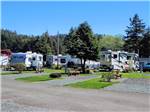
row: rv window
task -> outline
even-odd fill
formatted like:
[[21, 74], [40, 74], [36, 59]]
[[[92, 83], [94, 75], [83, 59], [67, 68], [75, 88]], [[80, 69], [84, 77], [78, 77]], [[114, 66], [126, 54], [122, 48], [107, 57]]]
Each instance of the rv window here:
[[33, 59], [30, 58], [27, 60], [31, 61]]
[[34, 56], [32, 59], [32, 60], [36, 60]]
[[39, 57], [39, 61], [42, 61], [42, 57]]
[[57, 61], [57, 59], [54, 60]]
[[60, 59], [61, 63], [66, 63], [66, 59], [61, 59], [61, 61]]
[[150, 65], [150, 63], [147, 63], [147, 65]]
[[115, 58], [113, 59], [117, 58], [117, 54], [114, 54], [113, 58]]
[[127, 60], [130, 60], [131, 58], [131, 56], [127, 56]]

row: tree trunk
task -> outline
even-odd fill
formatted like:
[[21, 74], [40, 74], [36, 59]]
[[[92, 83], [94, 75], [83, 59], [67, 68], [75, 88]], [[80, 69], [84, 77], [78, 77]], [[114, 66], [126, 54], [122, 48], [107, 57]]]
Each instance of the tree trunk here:
[[85, 73], [85, 65], [86, 59], [83, 59], [82, 70], [83, 73]]

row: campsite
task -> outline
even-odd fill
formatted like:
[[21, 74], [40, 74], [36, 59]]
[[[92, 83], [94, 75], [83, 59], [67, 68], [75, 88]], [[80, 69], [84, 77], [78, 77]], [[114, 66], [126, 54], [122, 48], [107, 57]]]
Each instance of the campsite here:
[[135, 2], [125, 1], [121, 2], [117, 1], [108, 2], [96, 1], [72, 2], [66, 1], [62, 2], [40, 1], [39, 2], [35, 1], [32, 2], [26, 1], [21, 2], [17, 1], [2, 1], [2, 24], [1, 33], [0, 66], [1, 88], [1, 111], [4, 112], [102, 112], [150, 112], [150, 101], [149, 97], [150, 93], [150, 27], [148, 19], [148, 1]]

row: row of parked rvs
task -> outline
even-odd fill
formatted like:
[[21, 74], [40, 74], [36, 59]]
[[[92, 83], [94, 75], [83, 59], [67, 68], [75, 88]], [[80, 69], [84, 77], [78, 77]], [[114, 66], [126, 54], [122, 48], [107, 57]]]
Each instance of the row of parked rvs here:
[[[109, 50], [107, 51], [103, 51], [100, 53], [100, 57], [99, 61], [95, 61], [87, 60], [85, 65], [92, 69], [93, 68], [97, 68], [102, 67], [106, 69], [106, 70], [119, 69], [120, 71], [124, 71], [126, 69], [131, 68], [135, 70], [141, 69], [140, 68], [140, 67], [141, 62], [143, 67], [147, 62], [140, 59], [140, 63], [139, 60], [138, 54], [134, 53], [130, 53], [123, 51], [113, 51]], [[32, 68], [43, 67], [43, 63], [44, 63], [43, 59], [43, 55], [38, 53], [27, 52], [25, 53], [20, 52], [18, 53], [12, 53], [11, 56], [3, 55], [0, 56], [0, 65], [5, 65], [9, 64], [12, 65], [18, 63], [24, 63], [27, 69], [28, 68]], [[46, 58], [46, 65], [50, 65], [49, 66], [53, 65], [57, 65], [57, 64], [62, 66], [66, 66], [68, 62], [71, 62], [77, 65], [80, 65], [81, 63], [80, 59], [75, 57], [73, 57], [69, 55], [47, 55]], [[150, 59], [149, 60], [150, 62]]]

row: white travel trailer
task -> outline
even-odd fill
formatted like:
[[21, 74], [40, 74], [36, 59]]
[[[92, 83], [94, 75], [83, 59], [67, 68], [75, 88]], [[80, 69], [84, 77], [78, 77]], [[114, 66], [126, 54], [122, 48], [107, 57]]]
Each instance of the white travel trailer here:
[[0, 55], [0, 66], [5, 66], [9, 64], [9, 57], [6, 55]]
[[41, 54], [33, 53], [32, 56], [32, 62], [31, 67], [35, 69], [41, 67], [39, 68], [43, 67], [43, 55]]
[[28, 68], [37, 68], [38, 66], [42, 67], [43, 65], [43, 56], [44, 55], [30, 52], [25, 52], [27, 53], [18, 52], [20, 53], [12, 53], [11, 60], [10, 59], [10, 64], [13, 65], [17, 63], [24, 63], [27, 69]]
[[121, 71], [125, 70], [127, 66], [132, 68], [136, 70], [137, 70], [139, 66], [137, 65], [139, 65], [138, 62], [138, 55], [135, 53], [130, 53], [123, 51], [113, 51], [110, 50], [106, 51], [102, 51], [100, 57], [100, 61], [101, 65], [106, 66], [108, 67], [106, 68], [110, 70], [113, 69], [117, 69]]
[[66, 54], [66, 56], [63, 56], [59, 54], [58, 56], [56, 55], [47, 55], [46, 60], [47, 65], [51, 65], [49, 66], [54, 65], [58, 65], [56, 64], [63, 66], [65, 66], [68, 62], [69, 58]]
[[[60, 55], [56, 56], [58, 55], [48, 55], [46, 59], [47, 64], [50, 65], [54, 65], [52, 64], [56, 65], [59, 64], [57, 65], [65, 66], [68, 62], [72, 62], [77, 65], [80, 65], [81, 64], [81, 60], [78, 58], [68, 55], [63, 55], [65, 56]], [[87, 60], [86, 62], [86, 66], [88, 66], [90, 68], [96, 68], [100, 66], [100, 63], [95, 61]]]

